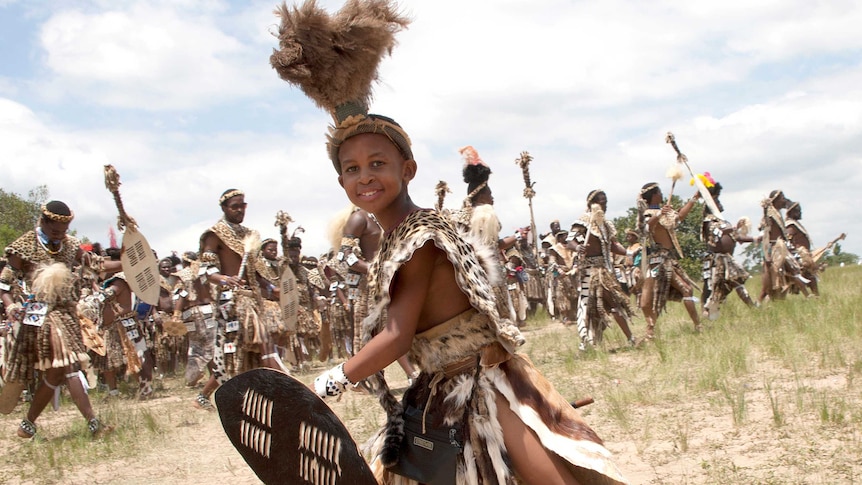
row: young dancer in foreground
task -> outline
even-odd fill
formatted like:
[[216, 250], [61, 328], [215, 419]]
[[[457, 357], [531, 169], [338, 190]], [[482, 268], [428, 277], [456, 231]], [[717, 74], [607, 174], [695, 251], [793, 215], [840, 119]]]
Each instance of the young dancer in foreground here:
[[[380, 483], [413, 483], [387, 469], [399, 460], [404, 423], [402, 414], [409, 406], [420, 410], [426, 427], [455, 426], [464, 429], [464, 451], [457, 460], [456, 483], [565, 483], [626, 483], [597, 434], [524, 356], [513, 351], [524, 339], [512, 322], [500, 318], [494, 305], [489, 274], [481, 263], [488, 261], [439, 211], [419, 208], [411, 199], [407, 188], [417, 171], [408, 135], [392, 119], [367, 113], [370, 88], [380, 57], [394, 45], [394, 33], [408, 24], [386, 1], [351, 1], [331, 19], [311, 1], [296, 9], [281, 8], [280, 48], [270, 61], [284, 79], [299, 84], [305, 93], [336, 116], [327, 147], [341, 186], [352, 203], [374, 215], [385, 232], [378, 253], [369, 273], [369, 315], [363, 324], [364, 346], [354, 357], [319, 376], [314, 387], [320, 396], [337, 396], [349, 385], [371, 377], [388, 416], [387, 425], [371, 443], [372, 469]], [[387, 388], [380, 371], [407, 352], [422, 371], [399, 404]]]

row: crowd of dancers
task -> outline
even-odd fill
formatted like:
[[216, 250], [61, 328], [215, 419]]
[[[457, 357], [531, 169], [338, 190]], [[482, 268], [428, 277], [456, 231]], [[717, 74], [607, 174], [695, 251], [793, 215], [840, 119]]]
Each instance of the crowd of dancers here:
[[[373, 215], [351, 205], [330, 223], [331, 251], [315, 256], [302, 254], [301, 226], [289, 231], [293, 218], [281, 211], [275, 216], [281, 237], [261, 239], [259, 233], [242, 225], [247, 205], [243, 191], [230, 188], [217, 200], [223, 216], [202, 235], [197, 248], [158, 259], [159, 301], [148, 305], [133, 293], [120, 264], [120, 249], [81, 244], [66, 232], [74, 214], [63, 202], [53, 201], [43, 206], [38, 226], [6, 247], [0, 290], [5, 313], [2, 366], [7, 407], [22, 395], [33, 402], [17, 433], [24, 438], [35, 435], [35, 420], [64, 382], [95, 435], [104, 429], [89, 404], [82, 370], [88, 368], [110, 397], [119, 395], [118, 378], [137, 381], [137, 400], [152, 397], [154, 375], [172, 375], [183, 369], [186, 386], [201, 388], [192, 405], [212, 411], [210, 396], [221, 383], [240, 372], [260, 366], [302, 372], [313, 359], [322, 362], [350, 357], [360, 346], [361, 323], [367, 314], [367, 273], [383, 233]], [[644, 184], [638, 193], [638, 221], [621, 236], [605, 215], [609, 199], [600, 188], [587, 193], [585, 211], [565, 230], [558, 220], [551, 221], [548, 232], [534, 235], [529, 224], [503, 237], [489, 182], [491, 170], [471, 147], [465, 147], [463, 174], [468, 193], [459, 209], [443, 208], [446, 186], [438, 186], [438, 211], [454, 222], [477, 250], [489, 251], [497, 263], [491, 278], [498, 314], [522, 326], [540, 309], [566, 325], [575, 326], [580, 349], [601, 345], [604, 330], [615, 321], [632, 347], [656, 338], [656, 321], [668, 301], [681, 301], [698, 332], [702, 330], [701, 318], [717, 319], [722, 302], [734, 291], [750, 307], [794, 293], [816, 296], [824, 249], [812, 250], [810, 237], [801, 222], [801, 206], [776, 189], [762, 202], [761, 235], [751, 236], [747, 217], [734, 224], [722, 219], [721, 186], [707, 174], [699, 176], [711, 199], [704, 204], [700, 238], [705, 245], [702, 283], [695, 282], [678, 263], [683, 256], [675, 230], [703, 196], [698, 191], [676, 211], [664, 198], [658, 183]], [[744, 287], [750, 275], [733, 257], [738, 243], [760, 244], [763, 251], [762, 291], [755, 300]], [[647, 324], [642, 338], [634, 336], [632, 319], [639, 309]], [[398, 361], [410, 380], [418, 376], [417, 368], [406, 356]], [[293, 300], [282, 297], [282, 291], [292, 292]]]

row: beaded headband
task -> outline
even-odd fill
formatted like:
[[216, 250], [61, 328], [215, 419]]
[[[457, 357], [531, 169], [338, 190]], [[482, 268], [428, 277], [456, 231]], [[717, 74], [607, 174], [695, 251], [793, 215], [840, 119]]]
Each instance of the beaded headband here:
[[223, 205], [225, 202], [231, 198], [238, 196], [244, 196], [245, 194], [241, 190], [235, 189], [234, 189], [222, 195], [219, 199], [219, 205]]
[[63, 223], [67, 223], [71, 222], [74, 218], [74, 213], [70, 209], [71, 215], [63, 215], [54, 213], [49, 210], [45, 204], [41, 204], [41, 209], [42, 215], [48, 219], [59, 222]]

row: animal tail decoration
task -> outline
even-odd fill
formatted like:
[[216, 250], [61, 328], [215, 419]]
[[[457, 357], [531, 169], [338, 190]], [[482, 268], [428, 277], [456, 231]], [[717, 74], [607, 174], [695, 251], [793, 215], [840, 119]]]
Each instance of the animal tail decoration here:
[[435, 187], [435, 194], [437, 197], [437, 202], [434, 207], [439, 211], [443, 210], [443, 205], [446, 195], [452, 192], [448, 186], [447, 182], [440, 180]]

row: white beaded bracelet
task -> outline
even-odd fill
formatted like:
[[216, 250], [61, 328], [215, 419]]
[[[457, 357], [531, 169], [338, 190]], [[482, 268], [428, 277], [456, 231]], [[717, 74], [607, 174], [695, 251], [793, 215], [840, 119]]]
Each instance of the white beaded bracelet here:
[[356, 384], [349, 379], [346, 375], [343, 369], [345, 363], [341, 363], [332, 370], [330, 374], [333, 380], [345, 386], [350, 385], [355, 386]]

